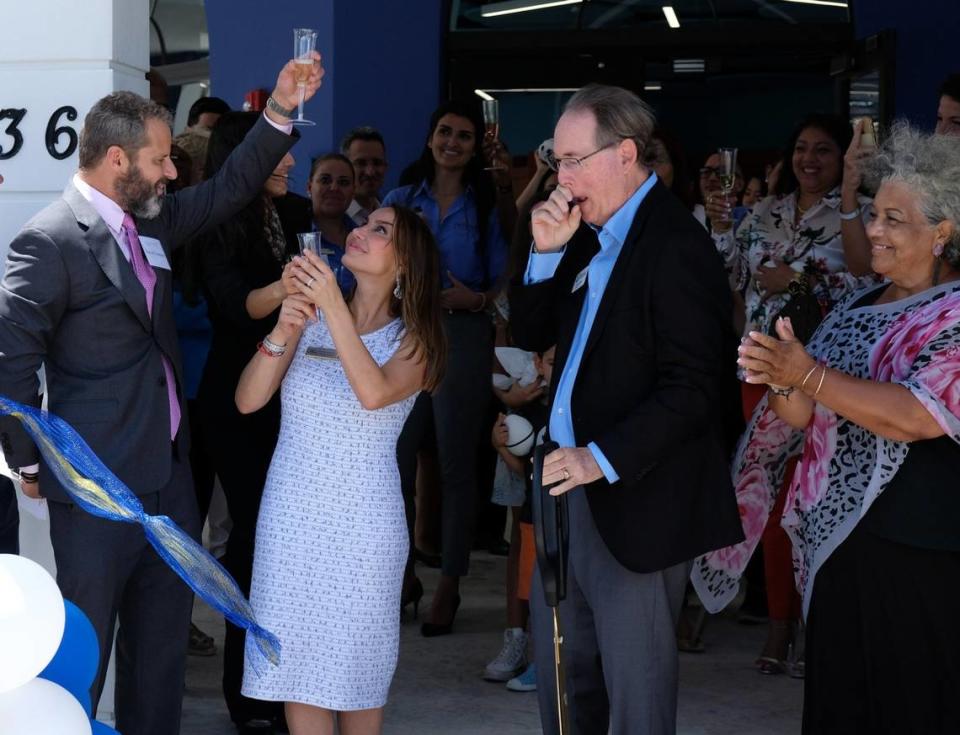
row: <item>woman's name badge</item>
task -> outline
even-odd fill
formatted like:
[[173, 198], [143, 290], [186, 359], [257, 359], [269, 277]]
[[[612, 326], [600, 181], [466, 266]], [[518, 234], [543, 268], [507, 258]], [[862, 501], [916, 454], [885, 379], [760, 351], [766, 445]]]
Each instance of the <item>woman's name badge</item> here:
[[306, 349], [305, 353], [308, 358], [323, 360], [339, 360], [338, 355], [335, 349], [316, 346], [311, 346]]
[[572, 288], [571, 293], [577, 292], [586, 282], [588, 276], [588, 272], [589, 266], [585, 267], [576, 277]]

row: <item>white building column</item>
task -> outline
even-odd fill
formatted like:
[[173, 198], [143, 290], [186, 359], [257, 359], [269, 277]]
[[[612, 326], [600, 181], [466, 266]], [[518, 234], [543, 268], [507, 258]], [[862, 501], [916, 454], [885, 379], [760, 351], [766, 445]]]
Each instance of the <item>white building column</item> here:
[[[0, 275], [3, 269], [10, 240], [33, 215], [59, 196], [78, 165], [77, 141], [85, 114], [99, 98], [119, 89], [147, 95], [150, 88], [144, 76], [149, 68], [149, 0], [86, 0], [72, 3], [61, 0], [23, 0], [3, 3], [0, 13], [0, 174], [5, 180], [0, 186]], [[21, 510], [21, 552], [55, 573], [48, 523]], [[114, 676], [112, 663], [96, 717], [111, 724], [114, 719]], [[7, 469], [0, 460], [0, 472]]]
[[149, 0], [86, 0], [74, 3], [57, 0], [26, 0], [4, 3], [0, 12], [0, 174], [6, 179], [0, 187], [0, 263], [4, 262], [9, 241], [30, 217], [60, 195], [77, 166], [76, 142], [84, 117], [96, 100], [115, 90], [128, 90], [147, 95], [149, 86], [144, 77], [149, 68]]

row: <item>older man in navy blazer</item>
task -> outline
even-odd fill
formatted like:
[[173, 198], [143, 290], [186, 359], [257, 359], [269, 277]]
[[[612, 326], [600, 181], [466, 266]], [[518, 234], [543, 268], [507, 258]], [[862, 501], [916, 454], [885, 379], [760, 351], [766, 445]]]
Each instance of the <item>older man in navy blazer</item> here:
[[[292, 60], [282, 69], [265, 115], [215, 178], [167, 196], [164, 185], [177, 174], [170, 160], [171, 136], [169, 112], [154, 103], [125, 91], [98, 100], [86, 117], [79, 145], [80, 167], [60, 198], [29, 221], [11, 243], [0, 291], [0, 391], [23, 403], [37, 403], [37, 368], [46, 366], [50, 410], [70, 422], [109, 468], [139, 497], [148, 513], [167, 515], [197, 538], [201, 529], [188, 464], [189, 438], [183, 412], [182, 372], [172, 309], [171, 257], [174, 249], [235, 213], [255, 196], [294, 142], [289, 122], [299, 94]], [[0, 421], [0, 443], [9, 465], [19, 469], [24, 493], [48, 498], [58, 582], [65, 597], [83, 609], [95, 627], [101, 646], [100, 669], [91, 693], [94, 709], [101, 694], [115, 623], [118, 619], [116, 706], [118, 729], [126, 735], [177, 735], [179, 725], [192, 594], [147, 543], [140, 527], [97, 518], [76, 507], [43, 462], [36, 474], [37, 450], [16, 421]], [[318, 89], [323, 72], [318, 62], [306, 87], [308, 99]]]
[[[677, 653], [675, 631], [692, 557], [736, 542], [743, 537], [727, 464], [730, 442], [727, 431], [738, 404], [732, 357], [735, 351], [731, 296], [721, 262], [710, 240], [677, 198], [641, 163], [654, 123], [648, 107], [628, 90], [595, 85], [580, 90], [568, 103], [554, 133], [560, 186], [532, 215], [533, 246], [525, 271], [511, 285], [511, 329], [521, 347], [538, 350], [557, 344], [549, 434], [561, 447], [545, 458], [543, 484], [556, 484], [552, 494], [569, 493], [570, 531], [568, 598], [561, 604], [568, 697], [573, 731], [579, 735], [668, 735], [676, 729]], [[558, 732], [553, 678], [551, 617], [547, 614], [538, 577], [531, 595], [541, 717], [546, 734]]]

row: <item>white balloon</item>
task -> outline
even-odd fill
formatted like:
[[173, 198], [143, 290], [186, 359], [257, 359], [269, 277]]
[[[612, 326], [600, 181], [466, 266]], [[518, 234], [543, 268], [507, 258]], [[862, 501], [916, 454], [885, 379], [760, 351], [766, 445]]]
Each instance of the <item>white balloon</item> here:
[[[63, 635], [65, 623], [65, 609], [63, 599], [55, 581], [45, 569], [35, 562], [24, 557], [0, 553], [0, 693], [7, 692], [23, 685], [33, 679], [46, 667], [57, 651]], [[5, 721], [0, 717], [0, 735], [6, 735], [7, 731], [1, 728]]]
[[0, 735], [92, 735], [92, 727], [82, 706], [72, 694], [57, 684], [44, 679], [33, 679], [19, 688], [0, 694]]
[[516, 456], [521, 457], [529, 454], [534, 442], [534, 431], [531, 423], [525, 418], [518, 414], [510, 414], [505, 417], [505, 421], [508, 431], [507, 449]]

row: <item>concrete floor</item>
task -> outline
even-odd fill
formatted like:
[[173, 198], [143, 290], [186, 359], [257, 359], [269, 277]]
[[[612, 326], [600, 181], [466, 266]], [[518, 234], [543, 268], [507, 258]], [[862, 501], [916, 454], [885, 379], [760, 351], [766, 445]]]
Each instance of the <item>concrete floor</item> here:
[[[505, 559], [476, 552], [472, 564], [472, 572], [463, 585], [464, 604], [457, 617], [453, 635], [436, 639], [423, 639], [419, 633], [419, 624], [407, 618], [402, 622], [400, 659], [386, 711], [385, 735], [482, 735], [509, 735], [540, 732], [535, 694], [510, 693], [501, 685], [481, 680], [482, 667], [499, 652], [504, 624], [503, 601]], [[680, 695], [678, 727], [679, 735], [793, 735], [799, 732], [803, 682], [783, 676], [763, 677], [752, 666], [763, 642], [765, 626], [744, 626], [723, 615], [710, 619], [705, 633], [706, 653], [681, 655]], [[207, 607], [198, 604], [194, 618], [203, 630], [217, 638], [218, 656], [209, 658], [190, 657], [181, 735], [234, 735], [220, 691], [222, 623]], [[436, 581], [437, 571], [418, 566], [418, 574], [426, 586], [425, 607]]]

